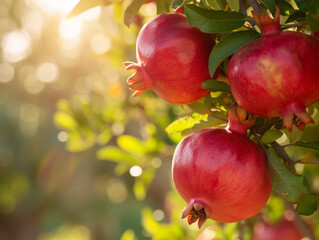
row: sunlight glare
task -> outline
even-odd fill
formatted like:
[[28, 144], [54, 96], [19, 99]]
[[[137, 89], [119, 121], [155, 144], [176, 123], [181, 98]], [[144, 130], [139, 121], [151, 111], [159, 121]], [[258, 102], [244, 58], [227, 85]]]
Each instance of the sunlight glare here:
[[10, 64], [6, 63], [2, 63], [1, 65], [0, 63], [0, 83], [5, 83], [9, 82], [13, 79], [14, 75], [14, 69]]
[[37, 67], [36, 73], [37, 77], [43, 82], [47, 82], [46, 83], [54, 81], [57, 77], [59, 73], [59, 69], [57, 65], [53, 63], [49, 62], [45, 62], [41, 64]]
[[30, 33], [31, 37], [36, 39], [40, 37], [43, 28], [44, 22], [44, 18], [42, 14], [38, 11], [34, 10], [30, 10], [32, 11], [27, 11], [26, 13], [22, 15], [21, 20], [22, 25], [23, 29]]
[[18, 30], [10, 32], [4, 36], [1, 42], [1, 43], [3, 54], [6, 60], [13, 63], [18, 62], [28, 57], [31, 52], [31, 40], [29, 34], [26, 32], [21, 30]]
[[110, 38], [107, 36], [102, 34], [98, 34], [94, 36], [93, 37], [91, 41], [91, 48], [94, 53], [100, 55], [104, 54], [111, 49], [112, 45]]
[[82, 33], [83, 25], [82, 21], [78, 18], [73, 18], [69, 20], [65, 19], [63, 19], [60, 24], [60, 28], [59, 29], [61, 37], [66, 40], [74, 40], [80, 37], [81, 33]]
[[136, 165], [134, 166], [132, 166], [129, 171], [130, 175], [134, 177], [137, 177], [141, 175], [143, 171], [141, 167]]

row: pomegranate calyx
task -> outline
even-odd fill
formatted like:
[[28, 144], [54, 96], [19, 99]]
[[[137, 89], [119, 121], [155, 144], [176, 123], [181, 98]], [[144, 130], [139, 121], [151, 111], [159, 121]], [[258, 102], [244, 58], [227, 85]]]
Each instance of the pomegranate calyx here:
[[306, 111], [306, 109], [302, 104], [298, 103], [291, 103], [283, 109], [282, 113], [283, 119], [283, 127], [285, 127], [290, 131], [292, 130], [292, 126], [295, 125], [298, 129], [303, 130], [307, 124], [314, 123], [314, 121], [311, 117]]
[[124, 69], [129, 70], [136, 70], [136, 72], [130, 76], [127, 80], [128, 86], [129, 84], [129, 88], [133, 93], [133, 97], [139, 96], [140, 95], [147, 89], [148, 89], [152, 88], [152, 84], [150, 79], [143, 66], [136, 63], [130, 62], [129, 61], [123, 63], [126, 68]]
[[256, 118], [256, 116], [248, 112], [237, 104], [238, 103], [235, 103], [230, 107], [229, 112], [228, 119], [229, 121], [227, 126], [226, 129], [232, 132], [235, 132], [244, 135], [246, 135], [249, 128], [254, 125]]
[[262, 34], [265, 35], [281, 32], [282, 31], [280, 25], [279, 20], [280, 22], [280, 10], [278, 6], [276, 6], [276, 10], [274, 19], [273, 19], [268, 15], [265, 13], [263, 13], [259, 16], [256, 12], [252, 11], [252, 14], [255, 21], [260, 27], [262, 31]]
[[186, 218], [187, 216], [187, 220], [189, 224], [190, 225], [194, 223], [198, 220], [198, 227], [201, 228], [201, 227], [207, 219], [209, 216], [209, 210], [202, 204], [193, 200], [192, 199], [184, 209], [182, 214], [182, 218]]

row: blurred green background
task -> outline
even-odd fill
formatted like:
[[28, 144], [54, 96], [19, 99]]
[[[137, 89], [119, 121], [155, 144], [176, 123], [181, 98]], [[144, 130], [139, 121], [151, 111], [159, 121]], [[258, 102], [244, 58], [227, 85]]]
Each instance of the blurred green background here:
[[[180, 215], [185, 204], [172, 187], [170, 171], [172, 155], [177, 142], [181, 139], [179, 127], [183, 130], [195, 126], [216, 125], [221, 123], [208, 118], [205, 114], [194, 113], [191, 107], [199, 109], [197, 104], [190, 106], [175, 106], [167, 104], [149, 90], [137, 98], [132, 98], [125, 81], [131, 73], [124, 70], [123, 61], [136, 61], [135, 46], [137, 35], [143, 24], [157, 14], [159, 5], [151, 1], [143, 5], [129, 27], [123, 24], [124, 12], [131, 1], [115, 1], [107, 6], [93, 8], [71, 19], [65, 18], [79, 0], [0, 0], [0, 35], [1, 49], [0, 76], [0, 240], [86, 240], [187, 239], [236, 239], [239, 234], [249, 237], [254, 223], [260, 216], [251, 222], [223, 224], [208, 220], [200, 232], [196, 226], [188, 226], [186, 220], [180, 220]], [[282, 199], [273, 194], [265, 210], [267, 220], [276, 221], [285, 213], [291, 216], [291, 210], [287, 210]], [[319, 188], [319, 177], [311, 179], [316, 193]], [[169, 135], [164, 131], [179, 116], [183, 120], [168, 129]], [[313, 177], [319, 172], [318, 167], [310, 169], [304, 168]], [[167, 11], [170, 1], [161, 1], [161, 7]], [[317, 214], [311, 217], [318, 221]]]

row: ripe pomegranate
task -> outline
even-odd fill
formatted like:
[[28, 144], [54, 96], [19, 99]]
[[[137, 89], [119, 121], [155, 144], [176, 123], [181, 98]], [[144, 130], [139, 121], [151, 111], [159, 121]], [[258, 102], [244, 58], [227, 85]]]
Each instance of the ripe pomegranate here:
[[293, 222], [285, 219], [284, 219], [277, 224], [273, 225], [265, 223], [259, 223], [255, 224], [254, 229], [253, 238], [252, 236], [251, 240], [300, 240], [304, 237]]
[[290, 31], [282, 32], [279, 22], [280, 13], [278, 6], [274, 20], [264, 13], [260, 17], [254, 12], [254, 17], [262, 31], [262, 37], [249, 43], [236, 52], [231, 59], [228, 69], [228, 74], [230, 86], [233, 94], [238, 104], [248, 111], [254, 114], [265, 117], [271, 117], [282, 116], [284, 125], [289, 131], [294, 123], [299, 129], [303, 130], [306, 124], [313, 123], [312, 118], [306, 113], [306, 107], [310, 105], [319, 99], [319, 79], [318, 75], [319, 63], [319, 39], [299, 32], [294, 32]]
[[203, 33], [197, 28], [190, 27], [185, 15], [177, 13], [167, 13], [159, 15], [142, 27], [137, 40], [137, 57], [138, 63], [125, 62], [126, 70], [135, 69], [136, 71], [128, 80], [130, 90], [134, 92], [132, 96], [137, 96], [143, 93], [147, 89], [152, 89], [163, 99], [169, 103], [174, 104], [188, 104], [196, 101], [207, 95], [209, 91], [200, 87], [202, 82], [211, 78], [208, 69], [208, 61], [211, 50], [215, 44], [214, 35]]
[[262, 148], [246, 137], [247, 131], [255, 122], [255, 117], [247, 112], [236, 104], [231, 107], [229, 114], [229, 122], [226, 129], [220, 129], [210, 128], [200, 130], [186, 137], [178, 144], [173, 157], [172, 171], [173, 181], [177, 190], [183, 199], [188, 203], [183, 212], [182, 217], [188, 217], [188, 223], [191, 224], [197, 221], [200, 228], [207, 218], [226, 223], [235, 222], [251, 217], [260, 211], [267, 201], [270, 195], [272, 186], [270, 177], [266, 162], [266, 155]]

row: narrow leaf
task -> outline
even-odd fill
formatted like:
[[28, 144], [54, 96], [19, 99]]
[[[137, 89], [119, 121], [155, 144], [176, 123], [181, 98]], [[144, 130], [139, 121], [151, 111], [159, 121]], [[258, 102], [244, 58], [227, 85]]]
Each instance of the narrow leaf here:
[[147, 0], [133, 0], [132, 2], [125, 11], [124, 16], [124, 22], [129, 28], [129, 25], [133, 22], [134, 18], [138, 12], [140, 8], [146, 1]]
[[192, 4], [185, 6], [185, 13], [191, 26], [199, 28], [202, 32], [211, 33], [218, 33], [229, 32], [233, 30], [237, 29], [242, 26], [245, 22], [246, 17], [243, 14], [236, 12], [219, 11], [204, 9], [198, 7]]
[[319, 141], [309, 142], [303, 142], [299, 141], [301, 142], [296, 142], [295, 145], [298, 146], [302, 147], [309, 148], [317, 150], [319, 150]]
[[289, 201], [292, 202], [296, 202], [298, 199], [301, 193], [308, 193], [308, 189], [304, 186], [303, 181], [303, 177], [294, 175], [281, 163], [276, 154], [274, 148], [267, 149], [268, 163], [272, 182], [273, 188], [277, 191]]
[[281, 137], [284, 134], [279, 130], [271, 129], [267, 131], [266, 131], [263, 135], [261, 139], [262, 142], [265, 143], [269, 143], [274, 141]]
[[212, 77], [214, 73], [217, 68], [220, 64], [220, 63], [240, 49], [242, 47], [248, 43], [260, 37], [260, 34], [254, 31], [238, 31], [240, 32], [235, 32], [231, 33], [220, 39], [219, 43], [215, 45], [210, 55], [209, 60], [209, 72]]
[[71, 11], [67, 16], [67, 17], [65, 18], [70, 19], [92, 8], [99, 6], [111, 4], [111, 2], [106, 0], [81, 0]]
[[296, 213], [301, 215], [305, 215], [307, 216], [311, 215], [317, 210], [318, 204], [318, 197], [313, 193], [302, 193], [299, 198], [297, 202]]
[[130, 154], [129, 154], [117, 147], [113, 146], [107, 146], [102, 148], [97, 151], [97, 158], [101, 160], [109, 160], [115, 162], [124, 162], [128, 163], [132, 165], [138, 164], [139, 160], [135, 158]]
[[280, 9], [281, 16], [282, 15], [289, 16], [294, 9], [292, 5], [284, 0], [277, 0], [276, 2]]
[[207, 4], [214, 9], [219, 10], [223, 10], [225, 8], [226, 4], [225, 5], [225, 0], [206, 0]]
[[271, 13], [272, 13], [273, 17], [275, 16], [276, 8], [276, 4], [275, 0], [261, 0], [261, 1], [264, 5], [265, 6], [268, 8]]
[[306, 13], [302, 11], [296, 10], [295, 9], [287, 19], [285, 23], [288, 23], [296, 21], [301, 21], [305, 19], [306, 17]]
[[184, 0], [174, 0], [171, 5], [172, 10], [175, 11], [179, 8], [184, 4]]
[[[308, 11], [308, 5], [306, 1], [304, 0], [294, 0], [294, 1], [298, 7], [300, 9], [298, 10], [304, 11]], [[316, 1], [318, 0], [314, 0]]]
[[224, 92], [231, 93], [231, 90], [228, 84], [224, 82], [215, 80], [208, 80], [202, 83], [202, 87], [203, 89], [207, 89], [211, 91], [212, 92]]
[[307, 21], [309, 25], [311, 30], [314, 32], [319, 30], [319, 0], [311, 0], [309, 7], [309, 11], [307, 17]]
[[237, 11], [237, 13], [240, 9], [239, 0], [227, 0], [227, 2], [229, 5], [232, 11]]
[[127, 152], [132, 154], [143, 155], [145, 151], [145, 148], [142, 142], [138, 139], [132, 136], [126, 135], [122, 135], [117, 138], [117, 142], [120, 148]]

